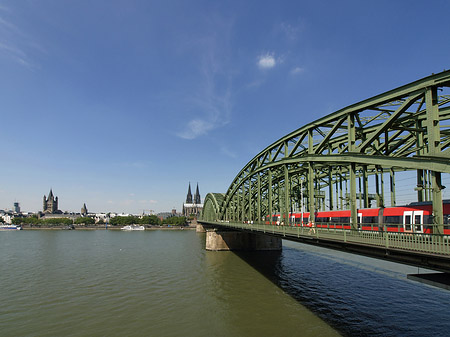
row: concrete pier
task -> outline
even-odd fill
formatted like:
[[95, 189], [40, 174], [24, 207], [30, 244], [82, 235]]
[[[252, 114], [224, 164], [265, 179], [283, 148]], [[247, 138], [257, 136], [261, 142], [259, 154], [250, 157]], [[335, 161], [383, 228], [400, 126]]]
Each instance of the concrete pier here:
[[196, 232], [199, 233], [205, 233], [206, 231], [205, 227], [202, 225], [198, 223], [197, 222], [196, 228]]
[[245, 250], [250, 251], [277, 250], [282, 250], [282, 242], [281, 238], [265, 235], [235, 231], [224, 231], [206, 230], [206, 250], [215, 251]]

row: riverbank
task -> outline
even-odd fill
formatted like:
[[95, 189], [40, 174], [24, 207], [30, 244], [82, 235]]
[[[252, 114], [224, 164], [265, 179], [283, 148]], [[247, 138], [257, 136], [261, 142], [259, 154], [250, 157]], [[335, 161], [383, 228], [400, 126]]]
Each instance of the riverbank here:
[[[104, 226], [106, 225], [90, 226], [76, 225], [72, 228], [70, 230], [121, 230], [122, 226]], [[186, 226], [145, 226], [145, 230], [191, 230], [196, 229], [196, 226], [190, 225]], [[69, 230], [69, 229], [68, 226], [48, 226], [30, 225], [22, 226], [23, 230]]]

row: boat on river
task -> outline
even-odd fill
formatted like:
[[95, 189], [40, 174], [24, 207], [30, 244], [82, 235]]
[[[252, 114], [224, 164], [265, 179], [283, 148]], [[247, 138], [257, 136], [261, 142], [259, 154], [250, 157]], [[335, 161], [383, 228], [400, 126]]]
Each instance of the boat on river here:
[[22, 230], [22, 228], [23, 227], [12, 224], [1, 224], [0, 227], [0, 231], [4, 231], [17, 230]]
[[141, 231], [145, 230], [145, 227], [144, 226], [136, 225], [127, 225], [123, 227], [122, 226], [121, 230], [130, 231]]

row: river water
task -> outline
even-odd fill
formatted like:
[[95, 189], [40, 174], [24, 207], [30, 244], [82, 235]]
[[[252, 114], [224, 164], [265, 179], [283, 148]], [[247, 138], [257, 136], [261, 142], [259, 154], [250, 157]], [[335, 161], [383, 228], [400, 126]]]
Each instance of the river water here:
[[97, 230], [89, 231], [26, 230], [0, 233], [0, 336], [292, 336], [446, 336], [450, 335], [450, 292], [424, 285], [406, 279], [406, 273], [417, 273], [417, 269], [400, 265], [284, 241], [283, 252], [208, 252], [204, 250], [205, 235], [189, 230], [129, 232]]

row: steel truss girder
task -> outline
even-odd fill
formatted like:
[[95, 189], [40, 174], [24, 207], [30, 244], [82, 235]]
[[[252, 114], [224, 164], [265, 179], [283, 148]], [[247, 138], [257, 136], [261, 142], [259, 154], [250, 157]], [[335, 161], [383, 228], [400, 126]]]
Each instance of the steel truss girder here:
[[[288, 194], [298, 181], [291, 183], [292, 179], [299, 176], [309, 182], [306, 188], [312, 191], [336, 183], [342, 184], [343, 179], [348, 179], [364, 169], [363, 175], [378, 174], [380, 169], [403, 170], [427, 170], [431, 172], [450, 173], [450, 95], [437, 96], [438, 88], [450, 87], [450, 71], [445, 71], [419, 80], [344, 108], [306, 125], [276, 141], [258, 154], [240, 171], [231, 184], [221, 203], [214, 205], [214, 209], [220, 213], [218, 218], [223, 219], [232, 206], [234, 213], [238, 208], [242, 218], [254, 218], [254, 213], [258, 210], [257, 218], [268, 214], [275, 208], [285, 212], [289, 206]], [[352, 195], [356, 185], [352, 184]], [[341, 167], [337, 171], [331, 167]], [[262, 204], [255, 206], [257, 202]]]

